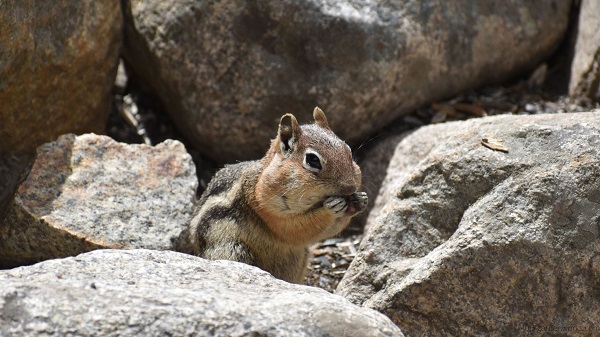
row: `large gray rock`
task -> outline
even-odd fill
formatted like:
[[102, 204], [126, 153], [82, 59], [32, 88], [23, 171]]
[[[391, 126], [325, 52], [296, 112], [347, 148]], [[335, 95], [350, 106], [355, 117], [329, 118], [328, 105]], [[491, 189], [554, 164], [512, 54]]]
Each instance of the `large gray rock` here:
[[119, 0], [98, 1], [90, 0], [38, 1], [20, 1], [10, 0], [0, 3], [0, 157], [3, 152], [16, 153], [29, 153], [45, 142], [53, 141], [59, 136], [66, 133], [103, 132], [109, 112], [112, 86], [117, 68], [122, 41], [123, 18]]
[[373, 310], [359, 307], [342, 298], [320, 289], [291, 284], [277, 279], [257, 268], [230, 261], [210, 261], [176, 252], [139, 250], [125, 251], [99, 250], [71, 258], [48, 261], [32, 266], [0, 272], [0, 336], [195, 336], [374, 336], [402, 336], [401, 331], [387, 317]]
[[[563, 335], [564, 329], [595, 329], [600, 321], [600, 298], [598, 294], [600, 269], [600, 111], [596, 112], [530, 116], [502, 116], [424, 127], [403, 140], [397, 147], [358, 254], [336, 291], [353, 302], [385, 313], [410, 336], [455, 336], [478, 335], [514, 336], [530, 334], [535, 336]], [[489, 138], [502, 139], [508, 153], [482, 146], [482, 138], [497, 144]]]
[[0, 219], [0, 266], [13, 266], [32, 263], [47, 259], [74, 255], [97, 248], [131, 248], [172, 249], [174, 240], [181, 234], [192, 212], [197, 184], [194, 165], [190, 156], [180, 142], [169, 140], [154, 147], [143, 145], [130, 145], [117, 142], [108, 137], [90, 134], [77, 137], [71, 134], [60, 137], [56, 142], [45, 144], [38, 149], [35, 161], [27, 177], [18, 187], [13, 200], [8, 206], [4, 220]]
[[600, 2], [596, 0], [582, 0], [581, 5], [577, 33], [574, 58], [572, 63], [569, 89], [571, 96], [585, 99], [600, 102]]
[[222, 162], [262, 157], [282, 113], [292, 112], [303, 121], [307, 121], [314, 106], [319, 105], [324, 109], [334, 130], [344, 139], [355, 145], [394, 119], [424, 104], [481, 85], [502, 81], [517, 73], [530, 69], [550, 54], [561, 40], [566, 29], [571, 0], [500, 1], [491, 2], [470, 0], [384, 1], [356, 0], [221, 0], [217, 1], [129, 0], [126, 18], [126, 42], [124, 56], [137, 78], [150, 85], [160, 97], [180, 128], [204, 153]]

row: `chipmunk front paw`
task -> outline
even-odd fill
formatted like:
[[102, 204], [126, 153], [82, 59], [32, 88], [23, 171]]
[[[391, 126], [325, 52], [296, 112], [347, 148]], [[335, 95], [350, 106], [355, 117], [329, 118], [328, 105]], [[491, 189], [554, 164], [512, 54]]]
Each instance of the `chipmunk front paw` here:
[[354, 215], [359, 213], [365, 210], [367, 206], [368, 202], [368, 197], [366, 193], [367, 192], [356, 192], [349, 196], [348, 201], [348, 205], [347, 211], [350, 215]]
[[346, 198], [337, 196], [334, 196], [327, 198], [324, 203], [324, 206], [329, 209], [333, 212], [337, 214], [342, 213], [348, 208], [348, 206]]
[[366, 192], [357, 192], [347, 196], [342, 197], [340, 196], [333, 196], [326, 199], [324, 203], [324, 206], [329, 209], [336, 214], [340, 214], [345, 213], [344, 216], [353, 216], [365, 210], [368, 203], [368, 197]]

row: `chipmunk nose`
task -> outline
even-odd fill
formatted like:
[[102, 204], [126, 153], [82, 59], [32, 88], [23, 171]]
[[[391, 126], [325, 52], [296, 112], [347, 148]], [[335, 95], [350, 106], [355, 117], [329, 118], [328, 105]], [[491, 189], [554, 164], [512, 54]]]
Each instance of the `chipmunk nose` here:
[[357, 188], [355, 184], [353, 183], [346, 183], [341, 186], [339, 192], [340, 195], [349, 195], [355, 192], [356, 192]]

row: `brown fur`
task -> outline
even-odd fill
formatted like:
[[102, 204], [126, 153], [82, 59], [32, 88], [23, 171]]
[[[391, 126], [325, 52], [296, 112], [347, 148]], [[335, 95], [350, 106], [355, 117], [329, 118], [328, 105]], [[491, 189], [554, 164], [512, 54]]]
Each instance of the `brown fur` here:
[[[293, 115], [287, 114], [282, 117], [277, 138], [273, 140], [264, 158], [259, 161], [246, 162], [227, 166], [216, 174], [200, 200], [189, 228], [189, 244], [192, 248], [192, 253], [210, 259], [229, 259], [257, 266], [271, 273], [276, 277], [292, 282], [301, 283], [305, 273], [308, 256], [308, 246], [312, 243], [336, 235], [347, 226], [353, 216], [364, 210], [367, 201], [366, 194], [357, 191], [361, 184], [360, 169], [353, 160], [349, 147], [331, 131], [324, 113], [318, 107], [313, 113], [315, 124], [300, 126]], [[311, 165], [307, 156], [312, 156]], [[318, 163], [314, 166], [315, 156]]]

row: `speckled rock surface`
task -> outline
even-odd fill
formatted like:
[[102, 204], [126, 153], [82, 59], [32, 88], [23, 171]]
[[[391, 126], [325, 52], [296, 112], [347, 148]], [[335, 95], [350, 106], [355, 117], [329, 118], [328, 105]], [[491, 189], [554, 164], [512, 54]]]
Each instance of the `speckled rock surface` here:
[[[600, 297], [598, 293], [600, 269], [600, 112], [528, 116], [500, 116], [424, 127], [404, 139], [397, 147], [358, 254], [336, 291], [353, 302], [385, 313], [410, 336], [463, 336], [470, 335], [515, 336], [519, 335], [542, 336], [564, 335], [564, 329], [595, 329], [600, 321]], [[508, 152], [495, 151], [482, 145], [482, 138], [500, 138]]]
[[0, 7], [0, 104], [0, 153], [32, 153], [40, 144], [52, 141], [66, 133], [103, 132], [109, 112], [112, 85], [117, 68], [122, 39], [123, 18], [119, 0], [98, 1], [88, 0], [26, 1], [3, 1]]
[[65, 135], [55, 142], [45, 144], [38, 149], [35, 161], [28, 176], [18, 187], [15, 197], [8, 207], [5, 218], [0, 227], [0, 265], [11, 266], [32, 263], [51, 258], [64, 257], [99, 248], [135, 248], [172, 249], [172, 240], [180, 235], [192, 210], [197, 184], [194, 164], [181, 142], [169, 140], [154, 147], [143, 145], [129, 145], [116, 142], [108, 137], [88, 134], [83, 136]]
[[36, 265], [0, 272], [0, 336], [30, 335], [41, 336], [73, 335], [82, 336], [292, 336], [349, 336], [364, 337], [403, 336], [400, 330], [385, 316], [371, 309], [361, 308], [338, 296], [330, 294], [321, 289], [291, 284], [274, 278], [260, 269], [232, 261], [210, 261], [176, 252], [140, 250], [99, 250], [75, 257], [44, 262]]
[[572, 96], [585, 98], [593, 101], [600, 102], [600, 3], [596, 0], [582, 0], [581, 4], [574, 58], [572, 63], [570, 84], [569, 89]]
[[468, 0], [387, 1], [347, 0], [341, 1], [321, 0], [199, 1], [129, 0], [127, 9], [125, 58], [138, 79], [151, 86], [164, 103], [181, 130], [202, 151], [218, 161], [233, 161], [262, 157], [270, 139], [275, 136], [277, 123], [281, 115], [290, 112], [306, 123], [314, 106], [319, 105], [327, 114], [332, 127], [340, 137], [355, 146], [396, 118], [428, 102], [447, 97], [473, 87], [505, 80], [517, 73], [531, 69], [557, 47], [566, 30], [571, 2], [550, 0], [487, 2]]

